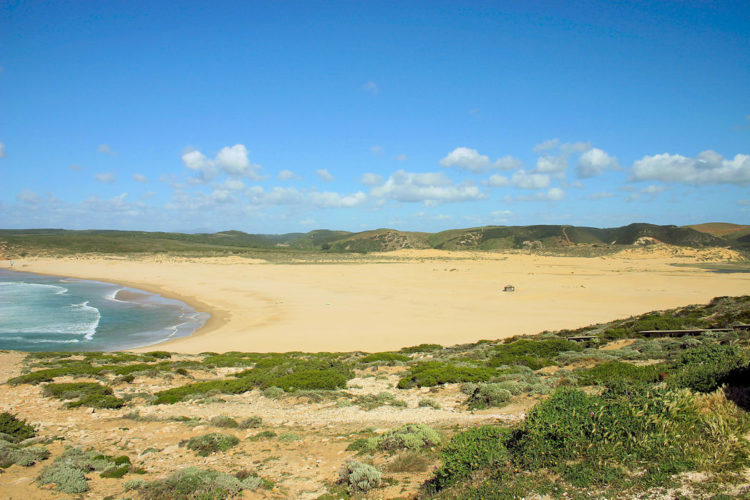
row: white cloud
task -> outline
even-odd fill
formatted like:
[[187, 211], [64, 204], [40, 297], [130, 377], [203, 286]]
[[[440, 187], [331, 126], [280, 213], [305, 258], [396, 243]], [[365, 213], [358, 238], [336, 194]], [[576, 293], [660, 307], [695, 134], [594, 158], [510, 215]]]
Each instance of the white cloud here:
[[384, 152], [384, 148], [378, 145], [370, 146], [370, 150], [371, 154], [378, 156], [383, 154]]
[[111, 183], [115, 182], [116, 178], [114, 173], [110, 172], [104, 172], [106, 173], [95, 174], [95, 178], [98, 182], [105, 183]]
[[375, 82], [371, 81], [367, 81], [362, 85], [362, 89], [367, 92], [373, 95], [378, 95], [379, 93], [379, 88], [377, 84]]
[[498, 174], [493, 174], [487, 179], [482, 181], [482, 185], [493, 187], [504, 187], [509, 186], [510, 182], [508, 178]]
[[133, 180], [137, 182], [145, 183], [148, 182], [148, 178], [145, 175], [137, 173], [133, 175]]
[[667, 190], [667, 188], [663, 186], [654, 185], [650, 185], [641, 190], [642, 194], [643, 193], [651, 195], [655, 195], [665, 191]]
[[551, 201], [557, 201], [562, 200], [565, 196], [565, 192], [560, 188], [555, 187], [550, 189], [546, 193], [545, 198]]
[[576, 142], [572, 143], [564, 143], [560, 145], [560, 150], [565, 154], [580, 153], [587, 150], [591, 148], [591, 144], [588, 142]]
[[396, 162], [397, 161], [405, 161], [408, 159], [407, 155], [403, 154], [400, 154], [395, 157]]
[[559, 139], [555, 138], [548, 140], [544, 141], [534, 146], [533, 151], [538, 153], [554, 149], [558, 147], [560, 143]]
[[506, 156], [499, 158], [493, 163], [493, 167], [500, 170], [514, 170], [519, 169], [522, 165], [521, 160], [517, 158], [510, 155], [506, 155]]
[[[558, 201], [562, 200], [565, 196], [565, 192], [562, 188], [554, 187], [546, 191], [540, 192], [534, 194], [519, 196], [514, 199], [517, 201]], [[512, 201], [514, 198], [507, 197], [508, 201]]]
[[490, 169], [490, 159], [487, 155], [482, 155], [475, 149], [464, 147], [458, 147], [451, 152], [439, 161], [440, 165], [444, 167], [456, 167], [468, 170], [472, 172], [485, 172]]
[[5, 146], [3, 142], [0, 142], [0, 158], [5, 158], [7, 155]]
[[619, 164], [616, 158], [609, 155], [603, 150], [596, 148], [591, 148], [583, 153], [580, 157], [576, 169], [578, 178], [589, 178], [600, 174], [605, 170], [615, 170], [619, 168]]
[[283, 170], [276, 176], [280, 180], [298, 180], [301, 178], [295, 174], [290, 170]]
[[371, 173], [365, 173], [362, 177], [360, 182], [364, 185], [369, 186], [374, 186], [382, 184], [384, 181], [383, 177], [377, 174]]
[[328, 169], [318, 169], [317, 171], [316, 169], [316, 174], [319, 178], [325, 182], [331, 182], [334, 180], [334, 176], [330, 174], [327, 170]]
[[238, 191], [243, 190], [247, 187], [242, 180], [236, 179], [228, 179], [218, 188], [231, 191]]
[[411, 173], [400, 170], [393, 173], [383, 185], [372, 188], [371, 193], [374, 198], [389, 199], [404, 202], [423, 202], [429, 205], [441, 203], [466, 201], [483, 199], [488, 197], [475, 186], [468, 184], [454, 185], [452, 181], [441, 173]]
[[522, 169], [513, 174], [512, 179], [511, 178], [513, 184], [522, 189], [541, 189], [549, 187], [550, 183], [550, 179], [549, 175], [545, 174], [528, 173]]
[[558, 174], [566, 171], [568, 167], [567, 157], [563, 155], [554, 156], [548, 155], [544, 155], [538, 158], [535, 170], [535, 172], [542, 173]]
[[85, 167], [76, 164], [72, 164], [68, 167], [70, 170], [77, 171], [81, 171], [85, 169]]
[[37, 193], [28, 189], [24, 189], [16, 195], [16, 199], [21, 202], [29, 204], [37, 204], [42, 200]]
[[350, 195], [343, 195], [333, 192], [314, 192], [310, 193], [310, 199], [314, 205], [323, 208], [348, 208], [360, 205], [366, 201], [367, 195], [361, 191]]
[[714, 151], [709, 150], [700, 153], [694, 159], [677, 154], [673, 155], [667, 153], [644, 157], [634, 163], [631, 173], [631, 180], [639, 181], [648, 180], [656, 180], [664, 182], [674, 182], [699, 185], [712, 184], [745, 184], [750, 183], [750, 155], [738, 154], [730, 161]]
[[117, 153], [113, 150], [111, 148], [108, 144], [100, 144], [97, 149], [98, 152], [110, 155], [116, 155]]
[[260, 165], [252, 164], [249, 159], [247, 148], [240, 143], [230, 147], [228, 146], [223, 148], [219, 151], [214, 159], [209, 158], [201, 152], [196, 150], [189, 150], [182, 155], [182, 160], [185, 166], [191, 170], [195, 171], [198, 175], [197, 179], [202, 182], [210, 181], [218, 176], [221, 170], [232, 176], [240, 176], [256, 180], [262, 179], [258, 172], [261, 168]]

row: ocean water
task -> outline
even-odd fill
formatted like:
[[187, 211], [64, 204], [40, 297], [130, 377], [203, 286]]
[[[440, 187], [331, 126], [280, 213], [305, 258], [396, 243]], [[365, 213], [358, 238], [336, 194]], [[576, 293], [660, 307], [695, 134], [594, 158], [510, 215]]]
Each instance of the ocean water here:
[[189, 335], [205, 323], [210, 315], [196, 311], [183, 302], [142, 291], [109, 283], [39, 275], [0, 269], [0, 349], [32, 351], [111, 351], [155, 344], [168, 339]]

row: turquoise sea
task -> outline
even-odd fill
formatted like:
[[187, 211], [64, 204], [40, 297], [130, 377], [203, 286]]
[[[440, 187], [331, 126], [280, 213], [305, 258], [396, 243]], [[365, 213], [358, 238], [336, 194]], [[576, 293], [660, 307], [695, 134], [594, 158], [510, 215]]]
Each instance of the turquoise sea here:
[[199, 312], [180, 301], [110, 283], [31, 274], [0, 269], [0, 349], [32, 351], [110, 351], [152, 345], [168, 339], [190, 335], [208, 319], [208, 314]]

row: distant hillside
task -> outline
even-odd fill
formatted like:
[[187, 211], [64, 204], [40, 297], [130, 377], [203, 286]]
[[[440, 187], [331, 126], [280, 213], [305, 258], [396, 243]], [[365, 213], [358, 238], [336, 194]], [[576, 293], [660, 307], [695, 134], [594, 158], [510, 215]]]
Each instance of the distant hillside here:
[[647, 245], [660, 243], [689, 247], [727, 247], [750, 250], [750, 226], [716, 223], [680, 227], [635, 223], [627, 226], [612, 228], [599, 228], [563, 225], [493, 226], [449, 230], [436, 233], [406, 232], [393, 229], [380, 229], [356, 233], [344, 231], [316, 230], [305, 233], [290, 233], [278, 235], [251, 234], [240, 231], [194, 234], [155, 232], [101, 230], [76, 231], [57, 229], [0, 230], [0, 252], [10, 256], [23, 253], [154, 253], [167, 252], [189, 254], [241, 254], [249, 252], [300, 252], [357, 253], [382, 252], [405, 249], [486, 250], [523, 249], [554, 251], [569, 248], [613, 248], [632, 245]]

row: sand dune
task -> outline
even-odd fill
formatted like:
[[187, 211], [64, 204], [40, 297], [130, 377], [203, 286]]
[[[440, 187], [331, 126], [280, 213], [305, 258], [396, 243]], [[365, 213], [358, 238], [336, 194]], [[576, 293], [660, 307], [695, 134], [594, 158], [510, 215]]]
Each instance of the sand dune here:
[[[159, 348], [188, 353], [211, 351], [373, 351], [388, 350], [426, 342], [447, 345], [563, 328], [573, 328], [655, 310], [708, 301], [714, 296], [750, 294], [750, 274], [719, 274], [696, 268], [676, 267], [671, 264], [721, 259], [733, 256], [660, 248], [594, 258], [555, 257], [517, 254], [450, 253], [433, 250], [409, 251], [340, 262], [283, 264], [270, 264], [238, 258], [183, 259], [150, 256], [136, 259], [113, 258], [38, 258], [15, 262], [19, 270], [114, 282], [178, 298], [213, 316], [206, 326], [192, 336], [160, 344]], [[516, 285], [516, 293], [501, 292], [505, 284]]]

